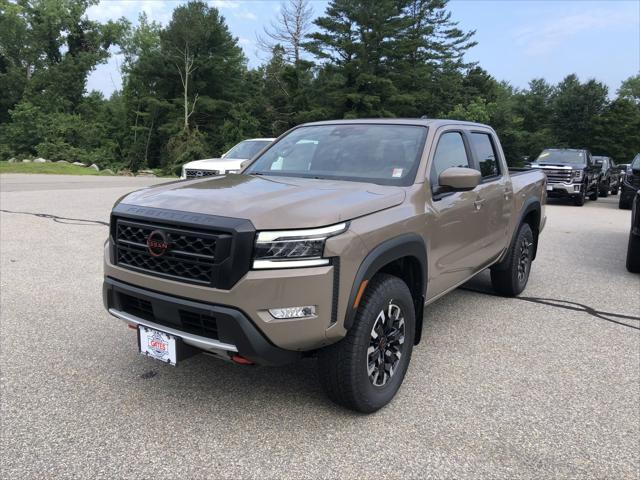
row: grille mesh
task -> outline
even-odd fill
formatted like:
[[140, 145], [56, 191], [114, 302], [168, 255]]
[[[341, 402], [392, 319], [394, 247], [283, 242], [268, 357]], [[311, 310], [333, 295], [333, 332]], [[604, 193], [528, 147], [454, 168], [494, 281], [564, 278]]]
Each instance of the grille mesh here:
[[[117, 264], [126, 268], [148, 272], [188, 282], [210, 285], [214, 283], [215, 264], [224, 259], [216, 258], [216, 247], [221, 235], [187, 230], [173, 227], [160, 226], [152, 224], [121, 219], [117, 219], [115, 232], [116, 252], [115, 258]], [[147, 246], [148, 237], [154, 230], [161, 230], [166, 236], [169, 246], [166, 252], [160, 256], [151, 255]]]
[[185, 169], [186, 179], [191, 179], [205, 177], [220, 175], [220, 171], [216, 170], [207, 170], [189, 169]]

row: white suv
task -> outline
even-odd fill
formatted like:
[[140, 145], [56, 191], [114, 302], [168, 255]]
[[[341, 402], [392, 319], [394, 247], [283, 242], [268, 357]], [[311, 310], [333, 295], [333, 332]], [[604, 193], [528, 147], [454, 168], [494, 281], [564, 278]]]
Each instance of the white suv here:
[[229, 173], [237, 173], [241, 168], [241, 163], [246, 160], [252, 158], [259, 152], [273, 141], [275, 138], [257, 138], [255, 139], [247, 139], [237, 144], [219, 158], [204, 159], [190, 162], [183, 165], [182, 170], [181, 179], [193, 179], [208, 176], [223, 175]]

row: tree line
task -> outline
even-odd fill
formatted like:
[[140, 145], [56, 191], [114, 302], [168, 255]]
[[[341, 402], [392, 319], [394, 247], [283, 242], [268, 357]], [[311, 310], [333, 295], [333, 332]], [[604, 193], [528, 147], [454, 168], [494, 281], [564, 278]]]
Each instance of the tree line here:
[[[51, 160], [79, 161], [120, 170], [159, 168], [174, 173], [185, 161], [216, 156], [243, 138], [277, 136], [299, 123], [336, 118], [407, 117], [449, 118], [490, 123], [499, 133], [509, 162], [515, 165], [535, 156], [546, 146], [585, 148], [627, 163], [640, 149], [640, 75], [625, 80], [612, 100], [605, 85], [594, 79], [583, 81], [570, 74], [555, 86], [542, 79], [533, 79], [525, 89], [514, 88], [465, 58], [466, 52], [476, 44], [473, 31], [462, 31], [447, 9], [448, 0], [333, 0], [316, 19], [307, 0], [286, 0], [277, 16], [257, 39], [269, 59], [260, 67], [249, 69], [244, 53], [217, 9], [197, 0], [176, 7], [166, 26], [149, 20], [143, 12], [135, 26], [125, 19], [103, 23], [88, 19], [86, 12], [95, 0], [0, 0], [0, 160], [41, 156]], [[97, 91], [85, 92], [88, 75], [116, 51], [122, 54], [122, 88], [107, 98]]]

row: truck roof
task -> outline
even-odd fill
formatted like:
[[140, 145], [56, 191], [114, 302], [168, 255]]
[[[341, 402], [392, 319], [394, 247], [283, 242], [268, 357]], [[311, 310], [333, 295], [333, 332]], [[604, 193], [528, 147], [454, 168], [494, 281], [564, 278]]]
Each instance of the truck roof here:
[[354, 123], [363, 124], [378, 124], [401, 125], [415, 125], [431, 127], [438, 127], [446, 125], [460, 125], [485, 127], [492, 128], [487, 125], [475, 122], [445, 119], [433, 119], [411, 118], [370, 118], [366, 119], [354, 119], [332, 120], [313, 122], [303, 124], [302, 126], [325, 125], [354, 124]]

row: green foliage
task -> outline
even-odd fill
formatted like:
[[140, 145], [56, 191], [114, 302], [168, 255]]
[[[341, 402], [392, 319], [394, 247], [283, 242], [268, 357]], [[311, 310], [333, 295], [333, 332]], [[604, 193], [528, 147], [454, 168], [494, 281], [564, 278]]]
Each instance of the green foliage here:
[[[489, 123], [499, 133], [508, 162], [515, 165], [536, 156], [543, 148], [558, 146], [585, 147], [626, 162], [640, 150], [640, 77], [636, 75], [624, 81], [613, 100], [608, 99], [606, 86], [594, 80], [582, 82], [572, 74], [555, 86], [534, 78], [526, 89], [518, 90], [499, 82], [479, 66], [465, 61], [465, 54], [474, 44], [474, 31], [462, 32], [447, 9], [448, 0], [333, 0], [315, 21], [316, 29], [301, 45], [297, 38], [295, 48], [307, 51], [303, 56], [290, 54], [291, 45], [271, 45], [271, 58], [261, 67], [249, 70], [243, 52], [217, 9], [200, 0], [177, 5], [167, 26], [152, 22], [142, 13], [135, 27], [125, 20], [102, 23], [87, 19], [86, 9], [97, 0], [0, 0], [0, 159], [42, 156], [51, 160], [62, 159], [133, 171], [150, 168], [172, 173], [189, 160], [217, 156], [237, 142], [250, 137], [277, 136], [299, 123], [337, 118], [376, 117], [441, 117]], [[85, 91], [88, 74], [114, 51], [115, 46], [123, 56], [123, 88], [108, 99]]]

